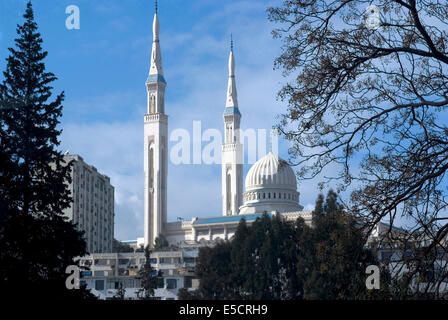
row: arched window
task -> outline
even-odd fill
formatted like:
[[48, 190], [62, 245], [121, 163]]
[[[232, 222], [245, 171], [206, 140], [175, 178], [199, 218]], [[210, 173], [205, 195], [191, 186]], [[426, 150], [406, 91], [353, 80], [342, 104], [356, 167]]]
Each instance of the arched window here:
[[150, 104], [150, 113], [152, 114], [156, 112], [156, 97], [154, 93], [152, 93], [151, 96], [150, 101], [151, 99]]
[[152, 147], [150, 145], [149, 156], [149, 188], [151, 188], [153, 187], [154, 179], [154, 167], [153, 169], [154, 161], [154, 152]]
[[226, 176], [226, 198], [227, 214], [230, 215], [231, 213], [231, 178], [230, 171]]

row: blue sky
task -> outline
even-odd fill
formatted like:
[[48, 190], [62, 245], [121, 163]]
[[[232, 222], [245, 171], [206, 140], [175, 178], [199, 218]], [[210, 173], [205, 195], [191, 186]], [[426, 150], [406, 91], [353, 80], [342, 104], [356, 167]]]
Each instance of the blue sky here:
[[[146, 92], [144, 83], [148, 73], [152, 39], [153, 1], [133, 0], [117, 0], [47, 1], [33, 1], [35, 17], [44, 41], [43, 46], [49, 53], [45, 66], [59, 78], [54, 84], [54, 94], [64, 90], [66, 95], [62, 121], [61, 149], [81, 155], [88, 163], [97, 167], [99, 171], [109, 176], [115, 188], [115, 238], [122, 240], [143, 236], [143, 117], [146, 107]], [[167, 82], [165, 111], [169, 116], [169, 132], [180, 127], [191, 132], [194, 119], [202, 121], [202, 129], [215, 128], [222, 130], [222, 113], [224, 108], [227, 85], [227, 68], [230, 34], [233, 34], [238, 96], [243, 128], [270, 129], [276, 122], [276, 116], [286, 110], [286, 104], [276, 99], [276, 94], [285, 81], [280, 70], [273, 70], [274, 59], [281, 53], [281, 42], [270, 35], [274, 25], [267, 20], [266, 8], [282, 1], [268, 1], [160, 0], [159, 4], [160, 40], [165, 78]], [[179, 216], [188, 219], [195, 217], [216, 216], [221, 214], [221, 170], [219, 165], [175, 165], [170, 162], [168, 184], [168, 221], [175, 221]], [[27, 0], [0, 0], [0, 70], [5, 70], [5, 59], [16, 35], [16, 25], [22, 22]], [[317, 180], [299, 183], [300, 201], [306, 208], [312, 208], [318, 193]], [[68, 30], [65, 26], [66, 15], [65, 10], [68, 5], [77, 5], [80, 10], [80, 30]], [[280, 156], [287, 158], [287, 143], [280, 140]], [[245, 174], [251, 166], [245, 165]]]

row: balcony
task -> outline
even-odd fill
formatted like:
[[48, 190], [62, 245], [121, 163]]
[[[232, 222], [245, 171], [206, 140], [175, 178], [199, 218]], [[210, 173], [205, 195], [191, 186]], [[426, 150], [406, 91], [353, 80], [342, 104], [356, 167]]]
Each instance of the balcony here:
[[150, 122], [164, 121], [165, 123], [167, 120], [167, 116], [163, 114], [159, 113], [155, 113], [157, 114], [145, 114], [144, 119], [144, 121], [145, 123]]

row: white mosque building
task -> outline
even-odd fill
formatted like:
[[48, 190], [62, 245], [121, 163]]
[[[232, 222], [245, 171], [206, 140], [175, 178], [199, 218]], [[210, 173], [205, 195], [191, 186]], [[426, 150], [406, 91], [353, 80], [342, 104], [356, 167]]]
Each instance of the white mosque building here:
[[147, 94], [147, 112], [144, 117], [144, 245], [154, 246], [155, 237], [162, 235], [173, 245], [185, 245], [230, 239], [234, 234], [239, 222], [243, 217], [249, 225], [264, 213], [271, 215], [279, 215], [288, 220], [295, 220], [301, 216], [310, 225], [312, 217], [311, 211], [303, 211], [303, 207], [299, 203], [299, 195], [295, 173], [289, 165], [271, 152], [260, 159], [250, 168], [245, 180], [245, 187], [243, 192], [243, 146], [240, 142], [239, 134], [241, 115], [238, 105], [235, 77], [235, 65], [232, 45], [230, 51], [228, 88], [226, 102], [223, 116], [224, 120], [225, 139], [222, 145], [222, 215], [208, 218], [195, 218], [190, 221], [167, 222], [168, 119], [165, 108], [164, 95], [167, 83], [163, 74], [159, 34], [159, 22], [156, 10], [153, 23], [153, 42], [149, 75], [146, 82]]

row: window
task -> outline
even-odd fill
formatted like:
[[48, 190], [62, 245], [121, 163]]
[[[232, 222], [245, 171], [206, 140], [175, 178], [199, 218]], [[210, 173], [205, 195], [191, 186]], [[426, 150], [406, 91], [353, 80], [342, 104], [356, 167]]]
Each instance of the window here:
[[95, 271], [94, 274], [96, 277], [103, 277], [104, 275], [104, 271], [102, 270], [98, 271]]
[[170, 263], [171, 263], [171, 259], [169, 258], [161, 258], [163, 257], [159, 258], [160, 263], [162, 264], [167, 263], [165, 264]]
[[193, 257], [184, 257], [184, 262], [187, 263], [193, 263], [195, 262]]
[[177, 287], [177, 280], [175, 279], [168, 279], [166, 280], [167, 282], [167, 289], [176, 289]]
[[184, 287], [187, 288], [191, 288], [192, 286], [192, 277], [185, 277], [184, 280]]
[[179, 257], [176, 257], [172, 258], [173, 263], [176, 263], [174, 264], [179, 263], [180, 263], [180, 259], [181, 260]]
[[104, 290], [104, 280], [95, 280], [95, 290], [99, 290], [100, 291]]
[[164, 279], [161, 277], [157, 278], [155, 279], [157, 279], [156, 282], [157, 282], [156, 284], [156, 288], [163, 288], [164, 286]]

